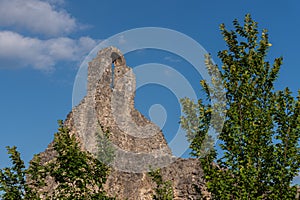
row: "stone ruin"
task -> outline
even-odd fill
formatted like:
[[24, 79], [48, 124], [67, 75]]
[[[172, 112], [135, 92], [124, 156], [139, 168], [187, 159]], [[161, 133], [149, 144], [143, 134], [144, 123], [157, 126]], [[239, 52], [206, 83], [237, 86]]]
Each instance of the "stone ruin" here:
[[[97, 134], [103, 134], [104, 130], [109, 130], [110, 134], [109, 139], [114, 151], [114, 157], [110, 162], [111, 170], [104, 188], [108, 195], [117, 197], [117, 199], [142, 200], [152, 199], [155, 185], [147, 174], [150, 165], [152, 169], [161, 168], [162, 179], [171, 181], [175, 199], [198, 199], [200, 198], [195, 189], [195, 185], [201, 188], [205, 194], [203, 178], [202, 180], [203, 173], [198, 159], [184, 159], [174, 157], [168, 145], [160, 128], [146, 118], [138, 111], [134, 108], [135, 86], [135, 76], [131, 68], [126, 65], [125, 59], [121, 52], [115, 47], [110, 47], [100, 50], [97, 55], [88, 65], [88, 71], [87, 94], [83, 99], [78, 106], [74, 107], [67, 117], [65, 123], [70, 130], [70, 134], [74, 134], [80, 143], [83, 150], [96, 154], [98, 150], [98, 143]], [[54, 143], [50, 143], [47, 149], [39, 155], [44, 163], [55, 157], [55, 153], [52, 147]]]

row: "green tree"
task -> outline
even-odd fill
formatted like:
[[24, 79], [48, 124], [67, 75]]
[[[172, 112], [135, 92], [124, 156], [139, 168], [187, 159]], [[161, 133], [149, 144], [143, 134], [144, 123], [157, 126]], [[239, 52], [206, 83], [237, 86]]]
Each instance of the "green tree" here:
[[156, 200], [171, 200], [174, 198], [172, 185], [171, 181], [164, 181], [161, 174], [160, 169], [156, 169], [158, 170], [150, 170], [150, 172], [148, 172], [148, 176], [150, 176], [152, 180], [156, 185], [155, 189], [154, 187], [155, 194], [153, 195], [153, 199]]
[[[88, 152], [82, 151], [74, 135], [70, 136], [69, 129], [59, 119], [59, 127], [57, 132], [54, 137], [53, 149], [55, 150], [56, 154], [54, 159], [46, 163], [41, 163], [40, 155], [35, 155], [30, 163], [30, 167], [26, 169], [23, 161], [20, 157], [20, 153], [16, 149], [16, 147], [7, 147], [12, 163], [12, 167], [7, 167], [1, 170], [0, 171], [0, 198], [6, 200], [22, 200], [20, 199], [31, 200], [40, 199], [41, 196], [44, 199], [66, 199], [86, 200], [93, 199], [110, 200], [115, 198], [108, 197], [103, 190], [103, 186], [106, 180], [109, 170], [108, 166], [105, 165]], [[52, 187], [56, 185], [53, 191], [46, 190]], [[51, 180], [56, 184], [52, 185]]]
[[34, 190], [33, 191], [26, 182], [26, 171], [25, 167], [24, 162], [21, 158], [20, 154], [15, 146], [11, 147], [6, 147], [10, 158], [12, 163], [12, 167], [7, 167], [0, 170], [0, 192], [2, 192], [0, 195], [1, 199], [6, 200], [37, 199], [38, 199], [37, 194]]
[[69, 133], [69, 129], [65, 126], [64, 126], [62, 121], [59, 121], [59, 132], [55, 134], [54, 141], [54, 149], [57, 153], [57, 157], [46, 166], [48, 172], [50, 176], [54, 178], [57, 185], [53, 195], [52, 193], [51, 195], [53, 199], [82, 199], [86, 200], [91, 199], [114, 199], [107, 196], [103, 190], [103, 185], [106, 181], [106, 176], [107, 178], [109, 168], [88, 152], [81, 150], [79, 145], [74, 135], [71, 136]]
[[[226, 115], [223, 130], [217, 125], [217, 121], [213, 121], [213, 129], [219, 133], [220, 147], [224, 153], [218, 155], [216, 149], [212, 149], [208, 154], [202, 154], [210, 142], [208, 132], [213, 114], [221, 105], [214, 105], [206, 104], [203, 100], [199, 100], [197, 104], [188, 99], [182, 99], [183, 110], [185, 114], [181, 119], [182, 128], [186, 129], [191, 142], [192, 154], [200, 159], [205, 174], [206, 184], [214, 199], [295, 199], [296, 191], [296, 186], [291, 186], [293, 178], [299, 173], [300, 159], [299, 143], [300, 133], [300, 91], [297, 98], [293, 98], [288, 87], [282, 91], [274, 91], [274, 82], [277, 78], [280, 67], [282, 63], [282, 58], [276, 58], [272, 65], [267, 61], [267, 53], [271, 45], [268, 38], [268, 33], [264, 29], [260, 34], [256, 23], [249, 14], [245, 17], [243, 26], [237, 20], [233, 21], [234, 30], [226, 30], [224, 23], [220, 25], [221, 32], [227, 45], [228, 49], [219, 52], [218, 56], [223, 63], [221, 77], [212, 76], [211, 84], [201, 80], [202, 87], [209, 98], [219, 93], [213, 89], [217, 82], [221, 82], [225, 89], [226, 95]], [[209, 73], [213, 74], [217, 68], [207, 56], [206, 63]]]
[[96, 133], [98, 145], [97, 147], [98, 147], [96, 155], [97, 159], [101, 161], [103, 163], [108, 165], [114, 160], [115, 156], [115, 149], [111, 142], [109, 138], [111, 133], [109, 129], [107, 129], [105, 130], [103, 126], [102, 127], [98, 121], [98, 129]]

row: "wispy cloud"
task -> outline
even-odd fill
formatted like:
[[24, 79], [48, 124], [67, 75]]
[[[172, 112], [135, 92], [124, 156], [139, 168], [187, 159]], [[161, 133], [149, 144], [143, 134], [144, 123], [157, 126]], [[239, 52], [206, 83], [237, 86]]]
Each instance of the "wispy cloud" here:
[[56, 63], [60, 61], [78, 61], [97, 44], [97, 40], [87, 37], [81, 37], [77, 39], [69, 38], [68, 35], [81, 27], [73, 16], [65, 10], [61, 8], [64, 4], [64, 0], [0, 0], [0, 28], [2, 29], [0, 32], [0, 68], [15, 68], [29, 66], [38, 69], [49, 71], [53, 70]]
[[63, 10], [55, 10], [55, 7], [48, 2], [44, 2], [39, 0], [0, 0], [0, 25], [9, 28], [21, 28], [34, 33], [39, 33], [50, 36], [60, 36], [69, 33], [73, 31], [77, 28], [77, 24], [75, 19], [70, 14]]
[[50, 4], [59, 5], [63, 5], [65, 2], [65, 0], [44, 0], [42, 1], [49, 2]]
[[170, 62], [177, 63], [183, 61], [180, 59], [175, 57], [167, 56], [165, 57], [164, 58], [164, 59]]
[[118, 41], [120, 45], [123, 45], [127, 43], [127, 42], [124, 35], [122, 35], [120, 36]]
[[96, 45], [96, 41], [88, 37], [82, 37], [77, 40], [75, 40], [65, 37], [60, 37], [51, 39], [43, 40], [35, 38], [26, 37], [14, 32], [6, 31], [0, 31], [0, 62], [1, 60], [0, 68], [13, 68], [20, 67], [31, 66], [36, 69], [46, 70], [47, 71], [52, 70], [55, 64], [60, 61], [78, 61], [81, 57], [92, 49]]

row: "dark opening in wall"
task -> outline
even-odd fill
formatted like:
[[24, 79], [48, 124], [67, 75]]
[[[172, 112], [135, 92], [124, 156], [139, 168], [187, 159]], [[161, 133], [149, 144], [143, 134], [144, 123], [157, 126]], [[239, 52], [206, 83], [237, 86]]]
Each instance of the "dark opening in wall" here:
[[113, 88], [114, 88], [114, 73], [115, 63], [117, 63], [117, 61], [121, 59], [121, 57], [118, 53], [114, 52], [113, 51], [111, 55], [112, 63], [112, 81], [110, 87]]
[[111, 68], [112, 66], [112, 77], [110, 87], [113, 88], [114, 88], [114, 70], [115, 66], [112, 62]]

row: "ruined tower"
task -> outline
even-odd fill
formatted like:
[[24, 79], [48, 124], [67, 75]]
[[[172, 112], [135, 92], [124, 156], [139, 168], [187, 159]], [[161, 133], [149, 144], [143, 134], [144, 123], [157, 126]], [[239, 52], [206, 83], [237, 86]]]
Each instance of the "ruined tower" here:
[[[89, 63], [88, 70], [87, 95], [83, 99], [78, 106], [74, 107], [66, 119], [65, 124], [70, 128], [70, 134], [74, 134], [78, 138], [83, 150], [96, 154], [98, 150], [97, 141], [97, 134], [109, 129], [110, 135], [109, 139], [114, 149], [114, 159], [109, 164], [112, 169], [105, 186], [106, 191], [110, 196], [115, 196], [119, 199], [132, 199], [141, 200], [152, 199], [154, 184], [147, 175], [150, 166], [153, 168], [161, 168], [162, 177], [173, 182], [172, 185], [174, 191], [175, 199], [197, 199], [199, 197], [195, 191], [194, 184], [203, 189], [202, 172], [199, 161], [195, 159], [184, 159], [174, 157], [168, 145], [160, 128], [146, 118], [138, 111], [134, 108], [134, 102], [136, 82], [134, 73], [126, 64], [126, 60], [120, 51], [114, 47], [110, 47], [100, 50], [96, 57]], [[53, 159], [55, 155], [50, 144], [47, 150], [40, 154], [42, 158], [43, 162]]]

